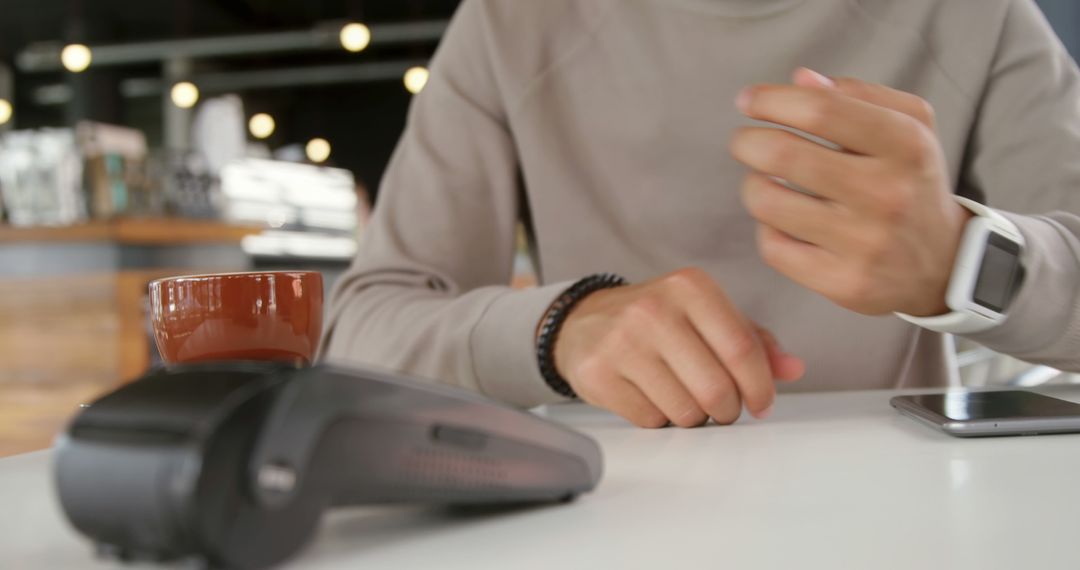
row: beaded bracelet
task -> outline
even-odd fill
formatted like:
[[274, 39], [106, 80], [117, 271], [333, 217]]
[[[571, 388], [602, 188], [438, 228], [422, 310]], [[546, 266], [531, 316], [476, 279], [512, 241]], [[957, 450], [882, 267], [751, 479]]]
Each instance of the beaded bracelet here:
[[617, 275], [609, 273], [602, 273], [588, 276], [577, 281], [554, 301], [544, 317], [536, 343], [537, 358], [540, 371], [545, 382], [553, 391], [567, 398], [577, 398], [577, 395], [566, 379], [561, 376], [556, 369], [554, 358], [554, 346], [562, 326], [573, 307], [590, 294], [600, 290], [622, 286], [628, 284], [625, 279]]

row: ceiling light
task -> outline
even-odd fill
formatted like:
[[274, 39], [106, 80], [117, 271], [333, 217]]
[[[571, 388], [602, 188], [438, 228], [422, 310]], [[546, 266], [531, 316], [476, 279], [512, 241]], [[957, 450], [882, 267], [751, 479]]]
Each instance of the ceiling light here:
[[171, 101], [178, 107], [184, 109], [193, 108], [198, 101], [200, 96], [198, 88], [193, 83], [184, 81], [174, 85], [171, 90]]
[[320, 138], [314, 138], [308, 142], [305, 148], [305, 152], [308, 159], [314, 163], [323, 163], [328, 159], [331, 153], [331, 145], [326, 139]]
[[0, 125], [4, 125], [10, 121], [13, 115], [13, 108], [12, 104], [8, 101], [4, 99], [0, 99]]
[[355, 22], [344, 25], [341, 30], [339, 37], [342, 47], [348, 51], [356, 53], [362, 51], [369, 45], [371, 38], [371, 33], [369, 28], [365, 24]]
[[61, 62], [64, 68], [73, 73], [78, 73], [86, 70], [90, 65], [92, 61], [92, 54], [90, 49], [86, 45], [78, 44], [69, 44], [64, 47], [61, 52]]
[[429, 76], [429, 72], [427, 68], [420, 66], [409, 68], [405, 73], [404, 78], [404, 84], [406, 88], [410, 93], [415, 94], [419, 93], [427, 83]]
[[269, 137], [274, 133], [276, 126], [275, 121], [271, 115], [264, 113], [259, 113], [252, 116], [249, 121], [248, 125], [250, 133], [257, 139], [265, 139]]

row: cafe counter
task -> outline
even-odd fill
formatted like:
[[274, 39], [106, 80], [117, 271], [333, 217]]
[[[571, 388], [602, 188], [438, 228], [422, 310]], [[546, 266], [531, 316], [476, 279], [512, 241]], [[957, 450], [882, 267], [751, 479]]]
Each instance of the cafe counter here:
[[139, 375], [149, 367], [153, 354], [145, 314], [147, 283], [154, 279], [174, 274], [252, 270], [252, 259], [240, 248], [243, 237], [261, 232], [261, 227], [229, 225], [218, 222], [175, 219], [122, 219], [67, 227], [45, 228], [16, 228], [0, 226], [0, 409], [0, 455], [44, 447], [77, 406], [101, 392]]

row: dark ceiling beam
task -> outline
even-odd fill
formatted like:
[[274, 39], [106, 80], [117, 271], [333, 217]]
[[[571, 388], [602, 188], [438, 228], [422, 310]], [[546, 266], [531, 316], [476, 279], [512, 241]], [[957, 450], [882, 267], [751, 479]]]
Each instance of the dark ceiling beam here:
[[[412, 59], [370, 63], [287, 68], [253, 71], [197, 74], [191, 78], [203, 95], [210, 95], [244, 91], [387, 81], [400, 81], [409, 67], [427, 65], [428, 59]], [[167, 93], [170, 85], [160, 78], [130, 78], [121, 81], [119, 89], [124, 98], [160, 97]], [[32, 98], [35, 104], [44, 106], [67, 104], [74, 94], [65, 84], [39, 86], [33, 92]]]
[[238, 31], [265, 28], [258, 14], [251, 9], [250, 3], [242, 0], [196, 0], [190, 9], [195, 21], [218, 21], [226, 23]]
[[[275, 53], [341, 49], [338, 36], [343, 22], [326, 22], [307, 30], [263, 33], [188, 39], [91, 46], [94, 67], [116, 66], [156, 62], [179, 58], [196, 59], [261, 55]], [[448, 24], [447, 20], [433, 20], [402, 23], [371, 25], [371, 46], [439, 41]], [[26, 72], [56, 71], [62, 69], [60, 59], [61, 43], [33, 44], [16, 55], [16, 63], [20, 70]]]
[[[391, 80], [400, 81], [410, 67], [427, 65], [428, 59], [415, 59], [371, 63], [285, 68], [267, 70], [197, 74], [190, 80], [199, 87], [200, 92], [208, 94], [218, 94], [242, 91], [374, 82]], [[158, 96], [166, 92], [171, 86], [160, 79], [131, 79], [121, 82], [121, 92], [125, 97]]]

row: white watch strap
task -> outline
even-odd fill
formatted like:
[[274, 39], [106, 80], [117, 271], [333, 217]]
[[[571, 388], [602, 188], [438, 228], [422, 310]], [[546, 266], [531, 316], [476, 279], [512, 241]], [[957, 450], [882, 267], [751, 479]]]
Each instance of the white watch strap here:
[[[997, 325], [998, 321], [971, 311], [952, 311], [941, 315], [925, 317], [918, 317], [901, 313], [895, 313], [899, 318], [923, 328], [945, 333], [958, 334], [965, 334], [977, 332], [989, 329]], [[1024, 238], [1015, 224], [995, 210], [978, 202], [962, 197], [953, 195], [954, 200], [977, 216], [993, 219], [996, 223], [997, 228], [1021, 245], [1024, 246]]]
[[1026, 244], [1022, 234], [1013, 222], [996, 210], [973, 200], [959, 196], [954, 195], [953, 197], [956, 202], [978, 216], [993, 219], [997, 224], [1000, 230], [1022, 246]]
[[895, 313], [899, 318], [923, 328], [943, 333], [958, 334], [968, 334], [990, 329], [998, 323], [993, 320], [973, 312], [953, 311], [945, 314], [927, 317], [917, 317], [902, 313]]

